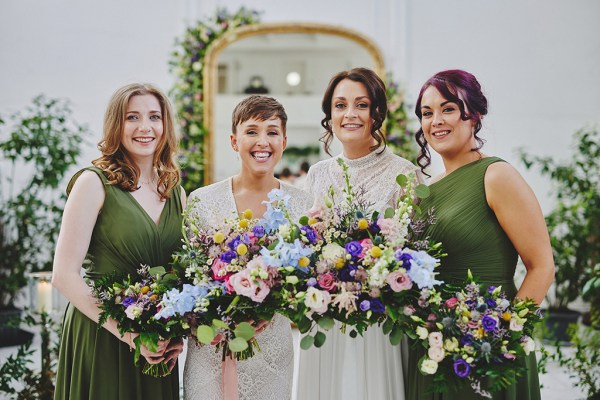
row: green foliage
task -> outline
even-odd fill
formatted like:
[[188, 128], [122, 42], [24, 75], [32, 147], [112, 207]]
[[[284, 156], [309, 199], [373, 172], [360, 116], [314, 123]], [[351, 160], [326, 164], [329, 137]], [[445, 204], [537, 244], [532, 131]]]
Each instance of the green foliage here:
[[182, 170], [183, 186], [188, 193], [195, 189], [204, 185], [205, 157], [205, 141], [208, 133], [203, 121], [204, 97], [203, 89], [204, 81], [203, 70], [205, 66], [204, 61], [207, 50], [213, 42], [239, 27], [259, 22], [258, 13], [243, 7], [233, 14], [224, 9], [219, 9], [214, 16], [206, 21], [200, 21], [194, 26], [188, 28], [182, 39], [177, 41], [170, 64], [171, 70], [176, 76], [176, 82], [172, 92], [175, 107], [179, 116], [182, 136], [180, 142], [181, 153], [179, 161]]
[[[9, 356], [0, 368], [0, 392], [11, 396], [6, 398], [22, 400], [37, 399], [52, 399], [54, 392], [54, 385], [59, 349], [61, 326], [44, 312], [40, 314], [27, 311], [21, 321], [25, 326], [38, 327], [41, 335], [41, 370], [34, 370], [32, 366], [36, 351], [31, 349], [32, 341], [19, 347], [16, 354]], [[20, 391], [16, 389], [17, 385], [23, 387]]]
[[69, 167], [76, 163], [83, 137], [87, 134], [87, 129], [70, 121], [71, 111], [67, 102], [55, 99], [50, 99], [41, 95], [33, 99], [33, 104], [22, 114], [17, 112], [8, 118], [9, 123], [0, 122], [0, 153], [2, 157], [2, 172], [0, 176], [0, 252], [2, 256], [0, 260], [0, 309], [11, 306], [15, 295], [26, 283], [26, 272], [52, 269], [52, 254], [59, 228], [65, 196], [60, 196], [59, 187]]
[[595, 129], [583, 129], [575, 133], [575, 149], [569, 161], [560, 163], [549, 157], [536, 157], [521, 151], [521, 160], [528, 169], [535, 167], [539, 169], [543, 175], [549, 176], [554, 185], [553, 192], [557, 199], [556, 207], [545, 217], [550, 234], [556, 268], [555, 286], [555, 299], [550, 305], [554, 308], [566, 308], [568, 304], [579, 296], [585, 283], [590, 280], [595, 265], [600, 258], [600, 133]]
[[416, 162], [417, 152], [417, 146], [414, 137], [414, 133], [408, 128], [409, 120], [406, 105], [404, 101], [404, 95], [398, 84], [393, 81], [391, 74], [388, 74], [386, 88], [387, 92], [388, 108], [387, 116], [385, 122], [385, 130], [387, 137], [388, 146], [394, 153], [412, 162]]

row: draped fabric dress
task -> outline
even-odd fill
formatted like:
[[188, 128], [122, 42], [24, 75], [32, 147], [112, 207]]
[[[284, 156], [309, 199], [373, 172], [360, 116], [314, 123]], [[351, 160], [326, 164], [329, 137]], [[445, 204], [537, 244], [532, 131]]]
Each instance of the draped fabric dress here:
[[[404, 392], [402, 360], [400, 348], [391, 345], [387, 336], [383, 335], [380, 327], [375, 326], [367, 330], [362, 337], [353, 338], [335, 328], [328, 332], [325, 344], [320, 348], [313, 348], [300, 351], [298, 386], [298, 400], [404, 400]], [[343, 198], [342, 190], [345, 186], [342, 169], [337, 162], [337, 158], [342, 157], [349, 168], [350, 180], [355, 192], [364, 189], [366, 198], [371, 204], [371, 210], [382, 213], [389, 207], [395, 206], [402, 192], [395, 179], [400, 174], [416, 173], [416, 167], [408, 161], [394, 154], [386, 147], [382, 152], [380, 148], [363, 157], [356, 159], [348, 159], [340, 155], [331, 159], [321, 161], [310, 168], [305, 188], [313, 195], [316, 202], [323, 202], [331, 185], [335, 190], [335, 200], [338, 204]]]
[[[293, 340], [290, 321], [277, 313], [272, 321], [261, 333], [256, 336], [260, 349], [251, 359], [236, 361], [239, 400], [287, 400], [291, 399], [294, 362]], [[184, 372], [184, 391], [186, 399], [219, 400], [223, 399], [222, 382], [222, 352], [215, 352], [215, 346], [200, 345], [190, 338], [188, 348]], [[232, 178], [198, 189], [190, 195], [189, 204], [194, 198], [199, 200], [190, 212], [197, 216], [201, 224], [200, 228], [221, 225], [225, 219], [237, 216], [237, 208], [232, 189]], [[284, 182], [280, 182], [280, 188], [290, 196], [289, 205], [292, 218], [296, 220], [310, 208], [312, 200], [309, 194]]]
[[[501, 286], [508, 296], [513, 298], [517, 292], [514, 282], [514, 275], [518, 257], [517, 251], [500, 225], [494, 213], [487, 204], [484, 182], [485, 173], [490, 164], [504, 161], [496, 157], [487, 157], [463, 166], [442, 179], [430, 185], [431, 195], [422, 201], [421, 206], [424, 211], [433, 208], [437, 222], [427, 228], [423, 235], [443, 244], [447, 257], [442, 258], [438, 278], [448, 283], [462, 283], [466, 277], [469, 268], [480, 284]], [[458, 392], [435, 394], [429, 393], [431, 378], [423, 375], [418, 371], [418, 362], [425, 352], [421, 349], [411, 348], [409, 352], [409, 366], [407, 384], [407, 400], [458, 400], [481, 399], [469, 388]], [[493, 393], [493, 400], [529, 400], [540, 399], [540, 393], [535, 354], [531, 353], [524, 361], [528, 369], [526, 375], [515, 384], [505, 390]]]
[[[144, 359], [140, 359], [139, 366], [135, 366], [133, 354], [128, 345], [120, 340], [69, 304], [65, 312], [58, 364], [55, 399], [97, 399], [146, 400], [154, 398], [167, 399], [179, 399], [178, 366], [174, 368], [171, 374], [164, 378], [155, 378], [142, 374]], [[171, 253], [181, 244], [181, 226], [182, 220], [181, 187], [175, 187], [170, 198], [166, 202], [157, 225], [130, 193], [110, 184], [101, 170], [94, 166], [80, 171], [70, 181], [67, 193], [84, 170], [94, 171], [101, 179], [105, 190], [105, 199], [92, 234], [88, 254], [91, 264], [85, 269], [85, 279], [92, 281], [106, 274], [116, 271], [134, 274], [142, 263], [152, 266], [167, 265], [171, 259]]]

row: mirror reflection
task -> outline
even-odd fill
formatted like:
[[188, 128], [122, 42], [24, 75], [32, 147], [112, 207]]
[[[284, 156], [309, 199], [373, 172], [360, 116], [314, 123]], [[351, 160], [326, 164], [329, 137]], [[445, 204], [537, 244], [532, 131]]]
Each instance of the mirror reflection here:
[[[208, 72], [207, 82], [212, 89], [206, 100], [207, 125], [212, 136], [209, 141], [210, 167], [209, 180], [214, 183], [238, 172], [239, 162], [229, 143], [231, 128], [231, 112], [239, 101], [250, 94], [264, 94], [274, 97], [283, 104], [288, 115], [287, 131], [288, 147], [276, 172], [298, 174], [303, 162], [314, 163], [325, 156], [318, 141], [323, 131], [320, 122], [323, 117], [321, 110], [322, 95], [331, 77], [337, 72], [359, 66], [370, 68], [381, 74], [383, 67], [380, 54], [374, 45], [366, 46], [363, 37], [344, 31], [342, 35], [313, 30], [306, 32], [257, 32], [229, 43], [217, 50], [211, 65], [213, 70]], [[332, 146], [333, 154], [341, 149]], [[300, 29], [296, 26], [288, 29]]]

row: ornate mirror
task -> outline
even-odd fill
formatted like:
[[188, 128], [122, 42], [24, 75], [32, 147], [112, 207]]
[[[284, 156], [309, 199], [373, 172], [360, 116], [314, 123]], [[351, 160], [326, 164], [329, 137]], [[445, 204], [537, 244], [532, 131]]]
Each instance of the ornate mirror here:
[[[231, 114], [236, 104], [251, 93], [263, 93], [273, 97], [283, 104], [288, 115], [287, 131], [288, 147], [276, 172], [288, 167], [295, 173], [302, 161], [314, 162], [320, 159], [322, 150], [318, 140], [323, 132], [320, 122], [323, 117], [321, 109], [322, 95], [331, 77], [337, 72], [359, 66], [374, 69], [382, 78], [384, 73], [383, 57], [375, 44], [359, 33], [340, 27], [319, 24], [293, 23], [266, 23], [242, 27], [216, 41], [206, 54], [204, 74], [204, 90], [205, 98], [204, 119], [208, 134], [206, 145], [207, 164], [205, 178], [207, 183], [218, 181], [238, 172], [239, 162], [229, 144], [229, 136], [231, 132]], [[340, 149], [333, 147], [334, 153]]]

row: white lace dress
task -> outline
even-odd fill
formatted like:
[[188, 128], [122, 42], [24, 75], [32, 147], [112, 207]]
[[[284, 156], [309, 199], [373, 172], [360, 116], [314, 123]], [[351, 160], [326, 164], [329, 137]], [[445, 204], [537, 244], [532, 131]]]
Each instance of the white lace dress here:
[[[250, 359], [237, 362], [239, 400], [282, 400], [291, 398], [294, 361], [292, 333], [289, 320], [277, 314], [270, 325], [256, 337], [261, 350]], [[215, 346], [199, 345], [191, 338], [188, 343], [188, 348], [184, 372], [184, 387], [185, 399], [222, 400], [222, 393], [221, 352], [215, 352]], [[190, 200], [198, 197], [200, 201], [192, 212], [197, 213], [206, 226], [220, 224], [225, 218], [235, 216], [237, 212], [236, 204], [233, 196], [231, 178], [196, 190], [190, 196]], [[312, 206], [312, 199], [309, 194], [284, 182], [280, 182], [280, 188], [291, 196], [289, 204], [291, 213], [294, 219], [298, 218]]]
[[[378, 327], [373, 327], [365, 332], [363, 337], [352, 338], [335, 328], [328, 332], [325, 345], [319, 349], [313, 348], [300, 352], [297, 400], [404, 400], [404, 387], [402, 369], [402, 360], [400, 346], [393, 347]], [[352, 160], [339, 155], [333, 158], [319, 162], [310, 168], [305, 188], [314, 196], [315, 200], [324, 199], [330, 186], [333, 185], [336, 191], [336, 203], [341, 201], [345, 185], [341, 167], [337, 163], [337, 158], [342, 157], [348, 166], [352, 184], [356, 191], [360, 185], [366, 189], [366, 198], [372, 205], [372, 209], [382, 213], [387, 208], [394, 205], [401, 194], [401, 190], [395, 179], [398, 174], [406, 174], [417, 169], [412, 163], [394, 154], [387, 148], [381, 154], [377, 154], [377, 150], [364, 157]]]

